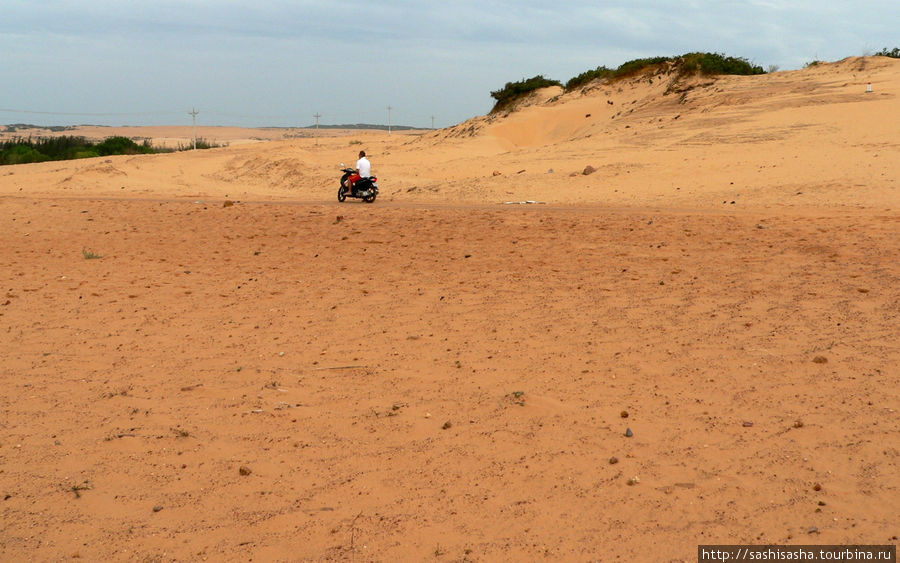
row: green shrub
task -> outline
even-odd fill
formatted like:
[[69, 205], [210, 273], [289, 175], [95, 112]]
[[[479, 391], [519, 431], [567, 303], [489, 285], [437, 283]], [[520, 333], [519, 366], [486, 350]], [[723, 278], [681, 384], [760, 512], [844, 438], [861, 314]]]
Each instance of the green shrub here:
[[754, 65], [744, 58], [727, 56], [723, 54], [699, 52], [685, 54], [678, 57], [657, 57], [633, 60], [622, 64], [615, 72], [616, 77], [630, 76], [646, 69], [665, 63], [674, 63], [680, 72], [685, 74], [695, 72], [710, 75], [722, 74], [735, 75], [747, 75], [764, 74], [765, 70], [760, 66]]
[[900, 58], [900, 48], [895, 47], [891, 50], [886, 47], [881, 51], [874, 54], [877, 56], [884, 56], [894, 58]]
[[760, 65], [754, 65], [744, 58], [727, 56], [716, 53], [697, 53], [684, 54], [680, 59], [683, 72], [698, 72], [709, 75], [751, 75], [764, 74], [765, 70]]
[[146, 140], [143, 145], [139, 145], [130, 138], [119, 136], [114, 136], [106, 139], [95, 147], [100, 156], [118, 155], [127, 154], [144, 154], [153, 152], [152, 148]]
[[606, 79], [610, 78], [614, 75], [614, 71], [604, 66], [599, 66], [595, 69], [586, 71], [570, 79], [565, 85], [565, 91], [571, 91], [584, 85], [594, 80], [601, 79]]
[[[17, 138], [0, 142], [0, 165], [21, 164], [46, 161], [65, 160], [122, 154], [148, 154], [165, 151], [161, 149], [155, 149], [148, 139], [139, 144], [125, 137], [111, 137], [98, 144], [79, 136], [56, 136], [58, 137], [24, 138]], [[198, 142], [198, 148], [209, 148], [209, 144], [203, 146]]]
[[661, 64], [665, 62], [669, 62], [673, 60], [671, 57], [653, 57], [651, 58], [635, 59], [624, 63], [618, 67], [614, 73], [615, 77], [624, 77], [636, 74], [644, 69]]
[[47, 161], [49, 158], [32, 147], [24, 144], [11, 144], [13, 145], [3, 147], [0, 151], [0, 164], [5, 165], [26, 164]]
[[491, 112], [496, 112], [505, 108], [526, 95], [538, 89], [553, 86], [563, 86], [559, 81], [545, 78], [541, 74], [528, 79], [524, 79], [517, 82], [508, 82], [502, 89], [491, 92], [491, 96], [496, 100], [496, 102]]
[[[217, 148], [227, 146], [216, 143], [212, 143], [207, 140], [203, 138], [197, 138], [196, 143], [196, 149], [204, 149]], [[181, 151], [194, 150], [194, 141], [192, 140], [185, 145], [179, 144], [176, 150]], [[156, 152], [162, 152], [159, 148]]]

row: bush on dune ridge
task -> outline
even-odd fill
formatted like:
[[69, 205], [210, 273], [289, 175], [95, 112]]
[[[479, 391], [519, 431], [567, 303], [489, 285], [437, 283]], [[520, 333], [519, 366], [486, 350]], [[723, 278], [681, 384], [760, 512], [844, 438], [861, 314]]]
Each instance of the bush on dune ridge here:
[[754, 65], [744, 58], [740, 57], [732, 57], [720, 54], [698, 52], [685, 54], [674, 62], [681, 63], [681, 72], [685, 73], [698, 72], [708, 75], [754, 75], [765, 74], [765, 70], [760, 65]]
[[595, 69], [583, 72], [567, 81], [565, 85], [565, 90], [570, 91], [575, 89], [594, 80], [601, 79], [608, 79], [615, 76], [615, 71], [604, 66], [600, 66]]
[[665, 63], [674, 61], [674, 57], [653, 57], [651, 58], [644, 58], [627, 61], [619, 66], [614, 73], [613, 78], [619, 78], [626, 77], [634, 75], [649, 68]]
[[589, 71], [570, 80], [567, 84], [567, 92], [595, 78], [605, 78], [612, 79], [633, 76], [649, 69], [654, 69], [664, 64], [672, 67], [680, 74], [700, 73], [706, 75], [751, 75], [762, 74], [766, 72], [761, 66], [750, 63], [747, 59], [739, 57], [732, 57], [717, 53], [696, 52], [674, 57], [656, 57], [636, 59], [624, 63], [613, 71], [600, 66], [596, 71]]
[[559, 81], [545, 78], [541, 75], [537, 75], [533, 77], [516, 82], [507, 82], [504, 88], [491, 92], [491, 95], [496, 101], [491, 113], [499, 111], [507, 107], [517, 100], [534, 91], [543, 88], [553, 86], [563, 86]]
[[[601, 79], [610, 80], [632, 76], [665, 64], [675, 68], [679, 74], [699, 73], [709, 75], [725, 74], [736, 75], [751, 75], [762, 74], [766, 72], [761, 66], [752, 64], [745, 58], [728, 56], [717, 53], [694, 52], [672, 57], [657, 57], [643, 58], [626, 61], [614, 70], [601, 66], [584, 72], [570, 79], [565, 85], [565, 91], [571, 91], [594, 80]], [[560, 82], [539, 75], [530, 79], [506, 84], [504, 88], [490, 93], [497, 101], [491, 112], [493, 113], [509, 107], [513, 103], [536, 89], [554, 85], [561, 85]]]

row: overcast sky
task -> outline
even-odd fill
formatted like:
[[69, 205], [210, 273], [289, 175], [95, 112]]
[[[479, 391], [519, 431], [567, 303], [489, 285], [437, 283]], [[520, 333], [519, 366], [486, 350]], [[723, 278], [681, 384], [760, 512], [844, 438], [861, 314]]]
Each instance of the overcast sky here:
[[640, 0], [528, 0], [524, 1], [458, 0], [435, 2], [416, 0], [357, 1], [101, 0], [82, 1], [0, 0], [0, 123], [135, 125], [190, 124], [190, 108], [198, 108], [198, 125], [303, 126], [314, 123], [319, 112], [322, 124], [387, 123], [389, 105], [391, 123], [427, 127], [445, 127], [488, 112], [493, 101], [489, 93], [508, 83], [539, 74], [562, 81], [600, 65], [615, 67], [630, 59], [707, 50], [745, 58], [762, 66], [777, 65], [783, 70], [796, 69], [813, 60], [832, 61], [900, 46], [900, 1], [896, 0], [692, 0], [675, 2]]

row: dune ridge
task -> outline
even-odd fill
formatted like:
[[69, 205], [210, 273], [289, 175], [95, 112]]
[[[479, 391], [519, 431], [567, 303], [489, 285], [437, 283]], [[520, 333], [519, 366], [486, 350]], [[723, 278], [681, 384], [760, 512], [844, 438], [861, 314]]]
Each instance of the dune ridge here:
[[[510, 113], [478, 117], [449, 129], [426, 133], [386, 135], [382, 132], [351, 132], [346, 135], [272, 141], [199, 153], [110, 159], [130, 178], [124, 187], [85, 182], [90, 193], [142, 196], [181, 195], [167, 178], [188, 175], [178, 182], [201, 186], [201, 192], [215, 197], [280, 198], [319, 201], [331, 200], [339, 163], [355, 161], [357, 147], [366, 147], [383, 182], [385, 200], [495, 202], [513, 199], [621, 205], [664, 204], [712, 207], [734, 200], [744, 205], [827, 205], [878, 207], [897, 202], [895, 122], [900, 118], [896, 96], [900, 81], [897, 60], [882, 57], [856, 58], [795, 71], [748, 77], [703, 77], [684, 79], [664, 74], [626, 79], [611, 85], [593, 83], [571, 94], [552, 88]], [[62, 177], [75, 179], [92, 163], [77, 162], [37, 164], [29, 176], [29, 193], [54, 193]], [[0, 178], [0, 193], [19, 193], [15, 176], [7, 172]], [[237, 166], [233, 161], [246, 154], [250, 160], [263, 159], [256, 165]], [[78, 183], [68, 179], [65, 191], [78, 196]], [[297, 160], [291, 170], [272, 163]], [[587, 165], [598, 169], [588, 177], [580, 174]], [[868, 82], [875, 90], [866, 94]]]

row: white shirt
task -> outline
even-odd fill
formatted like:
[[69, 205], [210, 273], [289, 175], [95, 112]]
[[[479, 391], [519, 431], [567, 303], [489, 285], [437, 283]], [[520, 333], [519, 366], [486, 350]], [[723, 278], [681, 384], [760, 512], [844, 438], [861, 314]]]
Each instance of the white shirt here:
[[366, 157], [361, 157], [357, 162], [356, 167], [360, 176], [364, 178], [371, 176], [371, 165], [369, 161]]

